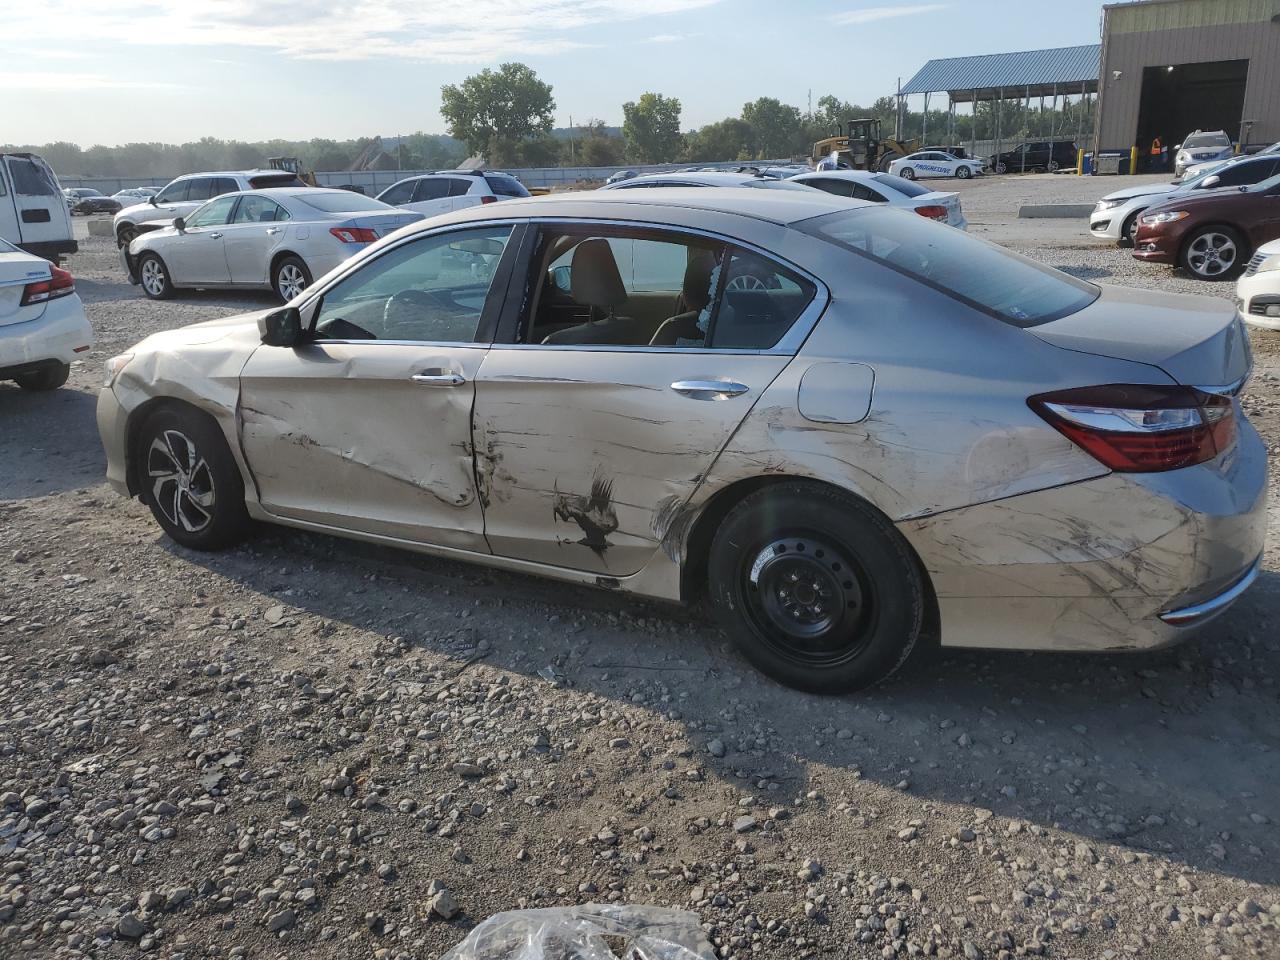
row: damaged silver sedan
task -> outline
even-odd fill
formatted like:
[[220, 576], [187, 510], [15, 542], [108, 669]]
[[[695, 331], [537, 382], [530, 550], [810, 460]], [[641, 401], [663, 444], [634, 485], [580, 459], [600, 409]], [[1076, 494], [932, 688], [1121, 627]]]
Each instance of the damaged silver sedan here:
[[195, 550], [229, 547], [261, 520], [670, 600], [709, 599], [729, 634], [757, 667], [788, 685], [821, 692], [847, 691], [887, 676], [933, 633], [944, 645], [1049, 650], [1132, 650], [1177, 642], [1226, 608], [1255, 578], [1263, 545], [1266, 451], [1235, 399], [1252, 366], [1245, 331], [1226, 302], [1093, 286], [913, 214], [811, 192], [706, 189], [567, 194], [479, 207], [407, 227], [374, 245], [279, 309], [159, 333], [109, 362], [97, 413], [113, 487], [147, 502], [167, 535]]

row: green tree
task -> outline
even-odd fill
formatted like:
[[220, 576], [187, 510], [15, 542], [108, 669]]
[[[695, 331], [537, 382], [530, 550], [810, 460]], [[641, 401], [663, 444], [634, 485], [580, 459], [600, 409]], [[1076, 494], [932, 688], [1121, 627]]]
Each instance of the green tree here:
[[678, 154], [682, 145], [680, 126], [681, 104], [679, 100], [647, 91], [635, 102], [628, 102], [623, 105], [624, 119], [623, 130], [628, 156], [641, 163], [658, 163], [672, 161]]
[[551, 86], [541, 81], [528, 66], [518, 63], [504, 63], [495, 71], [486, 69], [465, 79], [461, 84], [442, 86], [441, 114], [449, 124], [449, 133], [465, 143], [472, 154], [484, 154], [493, 163], [508, 163], [515, 157], [521, 143], [551, 131], [555, 104]]
[[752, 148], [752, 129], [747, 123], [739, 118], [730, 117], [704, 126], [687, 135], [684, 159], [691, 161], [718, 161], [750, 158]]
[[796, 107], [784, 104], [774, 98], [762, 97], [753, 102], [745, 104], [742, 111], [742, 119], [752, 130], [754, 151], [757, 159], [774, 159], [788, 157], [795, 153], [808, 152], [803, 131], [800, 111]]

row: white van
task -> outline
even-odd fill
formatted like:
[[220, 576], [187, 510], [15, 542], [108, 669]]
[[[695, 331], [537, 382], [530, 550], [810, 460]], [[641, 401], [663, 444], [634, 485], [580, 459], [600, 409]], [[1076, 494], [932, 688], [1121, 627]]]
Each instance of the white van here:
[[31, 253], [56, 263], [61, 255], [75, 253], [78, 248], [74, 235], [70, 213], [56, 176], [48, 164], [39, 156], [27, 153], [0, 153], [0, 237]]

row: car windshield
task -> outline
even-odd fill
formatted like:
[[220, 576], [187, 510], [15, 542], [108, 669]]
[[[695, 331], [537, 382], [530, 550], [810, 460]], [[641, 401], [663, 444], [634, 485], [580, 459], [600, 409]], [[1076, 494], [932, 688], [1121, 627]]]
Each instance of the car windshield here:
[[291, 198], [315, 209], [327, 213], [341, 213], [371, 211], [386, 211], [394, 208], [384, 202], [349, 191], [320, 191], [315, 189], [290, 195]]
[[910, 213], [885, 207], [865, 207], [801, 221], [796, 228], [814, 234], [858, 255], [868, 257], [1013, 326], [1026, 328], [1055, 320], [1085, 308], [1101, 294], [1098, 288], [958, 230], [932, 223]]
[[932, 191], [928, 188], [899, 176], [888, 174], [879, 174], [870, 178], [875, 182], [895, 190], [908, 197], [913, 198], [924, 195]]
[[1195, 134], [1186, 138], [1182, 146], [1188, 149], [1214, 147], [1225, 148], [1230, 146], [1230, 138], [1224, 134]]

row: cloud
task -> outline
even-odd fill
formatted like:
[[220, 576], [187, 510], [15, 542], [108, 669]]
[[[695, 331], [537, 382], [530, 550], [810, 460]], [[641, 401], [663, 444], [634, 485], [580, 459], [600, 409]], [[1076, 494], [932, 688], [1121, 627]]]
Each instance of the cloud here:
[[96, 45], [131, 44], [140, 46], [258, 48], [292, 59], [343, 61], [402, 59], [442, 62], [491, 62], [503, 59], [559, 54], [589, 45], [579, 34], [584, 28], [620, 25], [629, 21], [675, 16], [716, 4], [722, 0], [474, 0], [464, 3], [438, 3], [419, 0], [365, 0], [353, 8], [321, 0], [205, 0], [199, 4], [184, 0], [50, 0], [16, 10], [16, 22], [5, 23], [17, 35], [76, 38], [93, 35]]
[[650, 43], [662, 44], [679, 42], [685, 39], [685, 36], [680, 34], [658, 34], [646, 38], [645, 42]]
[[869, 23], [894, 18], [913, 16], [945, 10], [950, 5], [943, 3], [930, 3], [904, 6], [883, 6], [866, 8], [839, 13], [831, 17], [832, 22], [843, 26]]
[[171, 83], [116, 77], [99, 74], [62, 71], [24, 71], [0, 72], [0, 89], [67, 90], [89, 93], [101, 89], [146, 89], [150, 90], [173, 89], [184, 89], [183, 85]]

